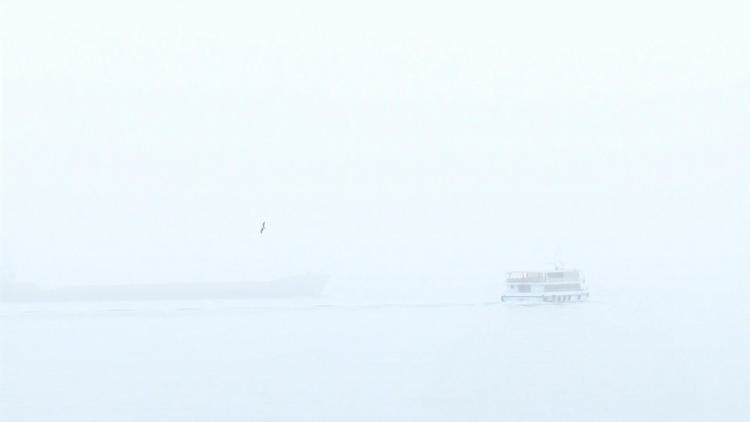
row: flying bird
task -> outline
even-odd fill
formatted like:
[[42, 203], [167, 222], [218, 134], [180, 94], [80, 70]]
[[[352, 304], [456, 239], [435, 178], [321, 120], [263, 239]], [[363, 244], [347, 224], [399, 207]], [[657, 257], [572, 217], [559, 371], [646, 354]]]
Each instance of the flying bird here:
[[264, 230], [265, 232], [266, 226], [266, 222], [264, 221], [263, 220], [262, 225], [260, 229], [260, 234], [263, 234]]

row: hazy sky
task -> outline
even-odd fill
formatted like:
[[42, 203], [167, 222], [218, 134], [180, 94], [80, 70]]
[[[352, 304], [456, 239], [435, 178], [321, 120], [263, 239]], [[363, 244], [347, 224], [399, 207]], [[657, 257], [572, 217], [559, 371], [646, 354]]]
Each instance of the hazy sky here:
[[[548, 265], [557, 258], [602, 276], [609, 270], [648, 268], [670, 273], [750, 271], [750, 124], [750, 8], [742, 1], [532, 2], [317, 2], [3, 1], [2, 112], [2, 226], [6, 257], [17, 280], [47, 284], [259, 279], [311, 271], [351, 280], [462, 279], [501, 278], [504, 271]], [[256, 233], [264, 219], [270, 228], [262, 237]]]

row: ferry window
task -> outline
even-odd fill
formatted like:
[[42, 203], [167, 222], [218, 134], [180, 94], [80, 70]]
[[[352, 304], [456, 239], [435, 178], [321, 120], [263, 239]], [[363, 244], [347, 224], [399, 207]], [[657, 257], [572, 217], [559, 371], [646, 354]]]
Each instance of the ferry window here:
[[525, 285], [520, 285], [518, 286], [517, 287], [519, 292], [530, 292], [531, 290], [531, 286]]
[[580, 284], [575, 283], [572, 283], [568, 284], [551, 284], [544, 287], [545, 292], [565, 291], [572, 290], [580, 290]]

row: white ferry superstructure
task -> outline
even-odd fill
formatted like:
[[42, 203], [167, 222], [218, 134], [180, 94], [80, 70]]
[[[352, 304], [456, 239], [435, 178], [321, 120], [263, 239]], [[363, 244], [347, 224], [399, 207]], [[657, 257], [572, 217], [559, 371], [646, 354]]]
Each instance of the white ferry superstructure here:
[[507, 273], [505, 290], [501, 297], [501, 301], [507, 303], [518, 303], [522, 304], [578, 302], [587, 300], [589, 295], [583, 274], [578, 269], [557, 269], [553, 271], [516, 271]]

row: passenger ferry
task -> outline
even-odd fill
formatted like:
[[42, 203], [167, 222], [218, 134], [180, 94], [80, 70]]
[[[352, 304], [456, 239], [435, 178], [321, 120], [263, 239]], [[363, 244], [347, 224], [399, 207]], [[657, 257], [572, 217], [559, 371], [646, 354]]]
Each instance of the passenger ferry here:
[[585, 284], [585, 279], [581, 271], [574, 269], [556, 269], [552, 271], [517, 271], [507, 273], [505, 293], [501, 296], [501, 301], [505, 303], [517, 303], [524, 304], [580, 302], [588, 299], [589, 294]]

